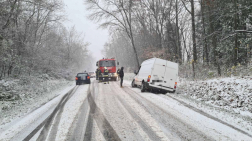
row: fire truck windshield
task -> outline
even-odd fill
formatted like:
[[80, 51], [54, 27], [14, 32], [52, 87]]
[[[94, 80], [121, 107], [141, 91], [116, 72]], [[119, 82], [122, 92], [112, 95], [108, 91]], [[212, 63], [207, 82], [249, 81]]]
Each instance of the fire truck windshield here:
[[99, 63], [100, 67], [111, 67], [115, 66], [115, 60], [107, 60], [105, 61], [100, 61]]

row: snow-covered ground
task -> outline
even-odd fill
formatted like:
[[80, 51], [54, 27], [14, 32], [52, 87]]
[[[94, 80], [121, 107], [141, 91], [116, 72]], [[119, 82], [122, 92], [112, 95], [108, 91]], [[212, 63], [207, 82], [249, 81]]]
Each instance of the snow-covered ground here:
[[[252, 134], [252, 77], [248, 76], [244, 77], [221, 78], [202, 81], [188, 81], [184, 79], [179, 78], [177, 90], [175, 94], [168, 93], [165, 95], [160, 96], [166, 98], [168, 97], [172, 97], [179, 100], [184, 102], [189, 105], [194, 107], [216, 118], [232, 125], [240, 129], [242, 129]], [[125, 80], [123, 84], [130, 85], [134, 75], [133, 73], [125, 73]]]
[[187, 81], [183, 79], [180, 79], [177, 92], [174, 94], [166, 94], [178, 99], [211, 115], [219, 119], [231, 124], [235, 126], [246, 130], [252, 134], [252, 77], [246, 77], [238, 77], [224, 78], [214, 79], [203, 81]]
[[252, 102], [251, 104], [252, 98], [252, 77], [234, 77], [230, 78], [227, 78], [215, 79], [204, 81], [183, 81], [183, 79], [179, 85], [179, 89], [178, 93], [187, 95], [194, 99], [196, 99], [205, 103], [213, 105], [217, 107], [220, 107], [234, 113], [240, 114], [246, 116], [252, 116]]
[[[177, 95], [179, 94], [171, 94], [169, 93], [165, 95], [161, 94], [155, 94], [147, 92], [141, 93], [140, 89], [134, 88], [133, 90], [143, 97], [147, 99], [159, 107], [161, 107], [164, 111], [168, 111], [174, 116], [182, 121], [187, 124], [195, 127], [199, 130], [205, 133], [210, 136], [212, 136], [214, 140], [229, 140], [231, 139], [236, 140], [240, 139], [244, 137], [245, 136], [236, 130], [240, 130], [241, 132], [245, 131], [247, 133], [251, 135], [252, 133], [250, 130], [247, 130], [250, 125], [246, 126], [239, 126], [242, 124], [237, 124], [236, 122], [238, 121], [245, 125], [248, 121], [246, 121], [238, 117], [233, 117], [233, 116], [223, 112], [224, 111], [218, 111], [220, 115], [218, 116], [213, 116], [217, 118], [218, 119], [212, 118], [211, 119], [211, 115], [217, 114], [215, 110], [214, 109], [210, 110], [206, 107], [202, 107], [201, 110], [203, 111], [195, 110], [196, 109], [201, 109], [194, 105], [192, 101], [188, 99], [183, 99], [186, 102], [188, 102], [189, 107], [185, 107], [185, 104], [181, 103], [181, 98]], [[127, 80], [123, 83], [125, 87], [130, 87], [131, 83], [132, 82]], [[224, 117], [230, 120], [230, 121], [225, 121], [225, 119], [221, 119]], [[252, 140], [250, 139], [252, 138], [248, 137], [244, 140]], [[171, 98], [171, 96], [177, 99], [179, 100], [177, 100]], [[232, 129], [229, 127], [233, 126], [233, 128]], [[217, 133], [221, 133], [221, 135], [219, 134], [215, 134]], [[204, 113], [208, 113], [209, 114], [204, 114]], [[195, 106], [195, 108], [191, 108], [194, 107]], [[222, 123], [224, 124], [219, 124]]]
[[[139, 88], [130, 88], [131, 80], [124, 80], [124, 88], [119, 88], [119, 81], [108, 84], [100, 83], [94, 80], [91, 85], [83, 85], [74, 87], [73, 85], [69, 86], [64, 90], [58, 92], [60, 95], [39, 108], [35, 110], [23, 118], [19, 119], [4, 126], [0, 126], [0, 140], [22, 140], [32, 134], [31, 140], [70, 140], [79, 139], [83, 140], [83, 138], [91, 140], [109, 140], [108, 132], [114, 137], [118, 137], [122, 140], [182, 140], [180, 139], [190, 140], [251, 140], [252, 135], [251, 126], [246, 119], [242, 119], [243, 115], [235, 113], [229, 113], [222, 110], [217, 110], [218, 106], [211, 109], [211, 104], [195, 99], [185, 93], [182, 94], [182, 90], [178, 88], [178, 92], [174, 94], [154, 94], [149, 92], [141, 93]], [[40, 127], [39, 126], [49, 115], [53, 115], [54, 108], [56, 111], [54, 116]], [[126, 74], [127, 78], [132, 79], [133, 74]], [[32, 133], [36, 127], [39, 131], [33, 134]], [[73, 90], [63, 97], [71, 88]], [[184, 84], [181, 82], [180, 87]], [[61, 105], [58, 107], [58, 103]]]
[[[109, 85], [92, 81], [91, 87], [85, 85], [73, 88], [76, 90], [62, 109], [62, 115], [53, 119], [58, 121], [53, 124], [58, 128], [51, 127], [47, 136], [48, 140], [54, 135], [56, 140], [66, 140], [71, 137], [70, 131], [76, 131], [74, 127], [78, 127], [81, 123], [83, 131], [79, 132], [84, 136], [91, 128], [92, 134], [92, 138], [102, 137], [103, 133], [103, 126], [105, 118], [109, 122], [121, 139], [129, 140], [129, 138], [140, 140], [144, 138], [149, 138], [148, 134], [145, 134], [143, 130], [147, 133], [155, 133], [157, 138], [176, 140], [183, 137], [175, 132], [181, 132], [187, 134], [189, 138], [199, 137], [204, 138], [204, 136], [201, 132], [215, 140], [222, 139], [243, 139], [248, 140], [252, 134], [252, 116], [249, 107], [251, 103], [251, 77], [238, 77], [215, 79], [203, 81], [188, 81], [182, 78], [178, 82], [177, 92], [173, 94], [169, 93], [165, 95], [161, 94], [155, 94], [147, 92], [141, 94], [140, 89], [136, 88], [131, 89], [130, 87], [134, 74], [130, 73], [125, 73], [124, 82], [124, 88], [119, 88], [119, 82], [112, 82]], [[32, 100], [25, 101], [21, 95], [18, 101], [21, 101], [20, 107], [10, 107], [13, 113], [2, 110], [1, 115], [4, 111], [5, 116], [1, 119], [6, 122], [1, 121], [0, 130], [0, 139], [23, 139], [47, 117], [48, 117], [54, 108], [63, 96], [66, 93], [75, 86], [73, 82], [63, 82], [67, 85], [58, 86], [60, 80], [47, 80], [43, 86], [48, 83], [51, 84], [49, 92], [39, 95], [30, 97]], [[84, 103], [89, 103], [87, 99], [87, 92], [89, 87], [98, 107], [95, 111], [88, 111], [96, 121], [93, 124], [93, 128], [86, 127], [89, 117], [87, 113], [84, 121], [80, 123], [77, 119], [78, 115], [81, 111], [90, 109], [87, 107], [83, 109], [81, 105]], [[168, 125], [179, 131], [168, 131]], [[32, 139], [36, 140], [40, 132], [38, 132]], [[51, 89], [52, 85], [57, 83], [55, 90]], [[228, 102], [225, 104], [219, 104], [224, 102]], [[23, 112], [19, 113], [20, 108]], [[14, 101], [5, 101], [9, 103]], [[151, 128], [145, 128], [146, 125]], [[183, 129], [188, 126], [188, 129]], [[46, 104], [41, 106], [44, 102]]]
[[68, 133], [76, 116], [78, 113], [82, 104], [83, 104], [85, 99], [86, 99], [89, 86], [90, 85], [81, 85], [74, 94], [72, 98], [68, 101], [67, 101], [66, 105], [62, 114], [62, 117], [60, 121], [58, 129], [59, 129], [56, 135], [56, 139], [55, 140], [61, 141], [66, 140]]
[[[28, 126], [32, 128], [34, 128], [37, 126], [36, 125], [32, 125], [34, 122], [38, 120], [39, 122], [43, 122], [39, 120], [45, 120], [43, 119], [47, 118], [48, 114], [51, 114], [52, 111], [59, 102], [64, 95], [65, 94], [70, 90], [74, 87], [73, 86], [70, 86], [66, 87], [64, 89], [55, 91], [59, 95], [55, 98], [48, 102], [44, 105], [30, 113], [31, 114], [26, 115], [22, 118], [18, 118], [11, 122], [0, 126], [0, 140], [9, 140], [19, 133], [21, 131]], [[26, 108], [31, 108], [30, 105], [24, 104], [23, 108], [28, 107]], [[15, 116], [7, 115], [6, 114], [6, 118], [12, 118]], [[19, 111], [15, 111], [13, 112], [17, 112]], [[43, 99], [42, 96], [41, 99]], [[42, 118], [42, 119], [39, 118], [43, 117]]]
[[0, 127], [2, 127], [6, 124], [19, 119], [38, 108], [60, 94], [61, 91], [70, 87], [74, 87], [74, 82], [72, 81], [67, 81], [63, 79], [55, 79], [50, 77], [46, 75], [42, 75], [38, 77], [30, 76], [32, 77], [26, 77], [18, 79], [9, 79], [1, 80], [0, 83]]

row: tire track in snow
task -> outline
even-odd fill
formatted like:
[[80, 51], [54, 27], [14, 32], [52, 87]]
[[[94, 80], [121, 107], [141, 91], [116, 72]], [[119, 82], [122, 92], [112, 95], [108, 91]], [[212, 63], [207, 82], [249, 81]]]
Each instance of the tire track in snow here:
[[[71, 138], [70, 136], [67, 140], [75, 141], [90, 140], [91, 138], [93, 126], [93, 120], [90, 119], [92, 119], [90, 113], [90, 107], [87, 97], [81, 106], [81, 107], [78, 114], [75, 118], [73, 125], [70, 130]], [[95, 81], [92, 81], [89, 87], [88, 92], [90, 91], [90, 87], [93, 86]]]
[[[90, 141], [92, 138], [93, 128], [94, 124], [93, 121], [94, 123], [94, 118], [93, 116], [96, 109], [93, 109], [93, 111], [91, 111], [92, 107], [91, 109], [92, 106], [93, 108], [95, 100], [94, 99], [96, 98], [96, 94], [94, 93], [93, 96], [92, 95], [92, 92], [89, 90], [91, 89], [89, 86], [88, 94], [87, 98], [88, 98], [89, 108], [90, 108], [89, 110], [88, 116], [87, 123], [84, 136], [84, 141]], [[90, 99], [91, 95], [92, 97], [95, 97], [93, 99], [94, 102], [92, 104], [89, 99]], [[93, 81], [92, 86], [93, 92], [94, 92], [94, 83], [97, 81]]]
[[88, 116], [89, 106], [87, 99], [85, 99], [85, 100], [81, 106], [80, 110], [77, 116], [76, 117], [72, 127], [71, 128], [69, 132], [71, 136], [66, 140], [75, 141], [83, 141], [84, 139], [84, 135], [87, 123], [88, 123], [87, 120]]
[[[159, 124], [163, 131], [167, 135], [172, 138], [175, 138], [172, 140], [178, 140], [179, 137], [180, 139], [184, 140], [197, 140], [201, 141], [202, 140], [214, 140], [210, 138], [209, 138], [203, 133], [192, 127], [186, 124], [182, 121], [160, 108], [159, 107], [148, 100], [144, 98], [134, 91], [127, 87], [123, 87], [125, 88], [123, 90], [138, 103], [142, 106], [143, 106], [146, 111], [148, 111]], [[135, 95], [133, 94], [131, 93], [135, 93]], [[182, 128], [177, 128], [180, 127]], [[175, 136], [174, 134], [175, 132]]]
[[161, 140], [156, 134], [155, 132], [150, 129], [152, 128], [148, 126], [150, 125], [148, 125], [139, 117], [127, 103], [119, 97], [118, 98], [118, 99], [122, 104], [125, 108], [137, 122], [147, 134], [148, 135], [150, 139], [155, 141], [156, 140]]
[[94, 100], [90, 90], [89, 89], [88, 97], [88, 101], [90, 106], [90, 110], [88, 119], [88, 123], [86, 127], [85, 138], [84, 136], [84, 141], [90, 141], [92, 137], [93, 121], [94, 120], [95, 120], [97, 124], [99, 129], [103, 135], [106, 140], [113, 141], [119, 141], [121, 140], [116, 132], [105, 117], [101, 109], [98, 107], [97, 106]]
[[[158, 129], [156, 129], [157, 132], [154, 131], [152, 127], [152, 126], [155, 127], [155, 125], [153, 122], [152, 124], [148, 123], [148, 121], [152, 121], [152, 120], [145, 121], [131, 108], [132, 106], [128, 104], [125, 100], [118, 95], [117, 96], [118, 99], [131, 115], [137, 122], [143, 130], [148, 135], [151, 140], [169, 140], [169, 139], [161, 134], [158, 135]], [[115, 89], [116, 88], [118, 93], [119, 90], [119, 92], [123, 90], [120, 87], [119, 89], [119, 84], [113, 83]], [[135, 102], [135, 98], [131, 98], [134, 100]], [[125, 91], [122, 92], [126, 93]], [[151, 117], [152, 116], [150, 112]], [[144, 119], [146, 120], [146, 118]]]
[[55, 140], [58, 129], [58, 128], [62, 114], [67, 101], [72, 97], [77, 90], [77, 88], [72, 92], [71, 93], [65, 101], [64, 105], [63, 103], [62, 105], [58, 111], [57, 115], [55, 116], [55, 120], [53, 121], [56, 121], [52, 123], [54, 124], [52, 124], [50, 129], [51, 129], [48, 133], [48, 139], [46, 140], [53, 141]]
[[127, 110], [118, 99], [117, 96], [121, 94], [120, 93], [116, 93], [111, 89], [114, 89], [113, 84], [111, 87], [112, 81], [109, 85], [109, 86], [101, 84], [99, 85], [102, 86], [99, 93], [101, 94], [98, 100], [100, 107], [102, 107], [102, 110], [105, 115], [110, 123], [114, 128], [117, 132], [121, 140], [127, 140], [125, 141], [131, 140], [140, 141], [144, 140], [149, 141], [150, 139], [146, 133], [142, 128]]
[[52, 122], [54, 118], [57, 114], [61, 107], [62, 106], [64, 106], [67, 101], [70, 97], [69, 95], [71, 95], [72, 96], [75, 90], [76, 91], [78, 87], [79, 86], [76, 86], [63, 96], [59, 103], [51, 114], [39, 125], [22, 141], [28, 141], [42, 128], [43, 128], [37, 140], [45, 140], [46, 135], [48, 134], [48, 129], [49, 131], [51, 124], [52, 126]]
[[[245, 138], [250, 137], [248, 138], [252, 137], [252, 135], [236, 127], [234, 127], [234, 126], [219, 119], [218, 119], [215, 117], [208, 114], [203, 111], [196, 108], [180, 100], [168, 95], [166, 95], [167, 97], [168, 99], [168, 97], [176, 101], [182, 105], [201, 115], [214, 121], [217, 122], [221, 123], [224, 126], [226, 126], [231, 129], [235, 131], [239, 132], [240, 135], [245, 135], [247, 136], [243, 138]], [[141, 95], [140, 95], [135, 91], [131, 89], [128, 87], [125, 88], [136, 94], [136, 96], [142, 97], [142, 99], [146, 99], [144, 100], [148, 101], [153, 104], [153, 105], [158, 107], [157, 105], [152, 102]], [[161, 95], [157, 95], [158, 97], [162, 99], [167, 100], [166, 98], [165, 98]], [[228, 138], [230, 139], [229, 135], [223, 135], [223, 138]], [[220, 133], [220, 137], [223, 134], [221, 130], [218, 130], [219, 135]], [[234, 138], [236, 135], [237, 134], [234, 134]], [[215, 131], [217, 132], [216, 130], [212, 130]], [[162, 109], [161, 107], [160, 109]], [[212, 138], [214, 138], [213, 136]]]
[[[56, 112], [51, 115], [51, 116], [45, 124], [43, 129], [40, 134], [37, 140], [37, 141], [41, 141], [50, 140], [50, 138], [49, 138], [51, 133], [57, 133], [58, 128], [56, 127], [58, 127], [61, 116], [66, 103], [73, 95], [75, 93], [79, 86], [77, 86], [72, 90], [74, 91], [69, 92], [66, 97], [60, 105], [59, 105], [55, 108]], [[51, 136], [53, 138], [52, 136], [54, 136], [54, 139], [56, 134], [55, 134]], [[55, 120], [55, 124], [54, 122]]]
[[196, 112], [197, 112], [211, 119], [221, 123], [225, 125], [230, 127], [231, 128], [232, 128], [237, 131], [246, 135], [250, 137], [252, 137], [252, 135], [247, 132], [244, 131], [232, 125], [217, 118], [205, 112], [190, 105], [178, 99], [168, 95], [165, 95], [168, 97], [179, 102], [180, 103], [184, 106], [189, 108]]

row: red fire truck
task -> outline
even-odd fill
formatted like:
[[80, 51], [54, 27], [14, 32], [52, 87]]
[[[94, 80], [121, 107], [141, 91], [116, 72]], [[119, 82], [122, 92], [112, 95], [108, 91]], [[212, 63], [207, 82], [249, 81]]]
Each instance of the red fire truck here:
[[119, 65], [119, 62], [116, 63], [116, 62], [115, 58], [108, 59], [104, 59], [104, 58], [102, 59], [98, 61], [97, 60], [96, 66], [98, 66], [100, 68], [101, 72], [102, 73], [100, 78], [99, 79], [99, 80], [103, 80], [103, 77], [105, 68], [106, 66], [109, 72], [109, 80], [116, 81], [117, 79], [117, 70], [116, 65]]

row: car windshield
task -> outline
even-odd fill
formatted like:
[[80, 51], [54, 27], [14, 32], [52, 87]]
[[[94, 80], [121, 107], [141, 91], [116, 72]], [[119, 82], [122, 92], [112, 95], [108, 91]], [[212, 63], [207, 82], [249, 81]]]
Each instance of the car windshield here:
[[113, 60], [107, 60], [105, 61], [100, 61], [99, 65], [101, 66], [99, 67], [110, 67], [115, 66], [115, 61]]
[[80, 73], [76, 75], [79, 77], [84, 77], [88, 75], [85, 73]]

